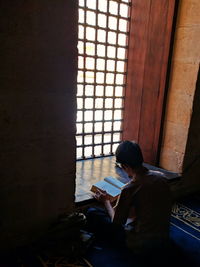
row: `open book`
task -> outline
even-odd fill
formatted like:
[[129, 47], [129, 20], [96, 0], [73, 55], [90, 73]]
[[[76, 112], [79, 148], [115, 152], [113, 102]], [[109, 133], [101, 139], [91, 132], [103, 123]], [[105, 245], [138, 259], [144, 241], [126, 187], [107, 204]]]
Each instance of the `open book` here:
[[126, 185], [127, 184], [123, 183], [116, 178], [109, 176], [110, 177], [105, 177], [104, 180], [102, 180], [98, 182], [93, 185], [92, 186], [91, 191], [95, 193], [98, 190], [102, 190], [106, 191], [110, 198], [110, 201], [115, 201], [118, 197], [120, 195], [121, 191]]

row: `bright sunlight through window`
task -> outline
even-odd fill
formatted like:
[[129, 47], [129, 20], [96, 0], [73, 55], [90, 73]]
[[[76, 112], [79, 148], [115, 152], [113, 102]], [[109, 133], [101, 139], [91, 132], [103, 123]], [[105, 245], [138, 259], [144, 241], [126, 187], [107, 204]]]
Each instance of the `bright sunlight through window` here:
[[79, 0], [78, 45], [78, 55], [77, 100], [77, 130], [76, 134], [77, 148], [77, 159], [82, 159], [113, 155], [121, 139], [123, 116], [123, 111], [124, 93], [126, 81], [126, 73], [130, 12], [130, 5], [129, 0]]

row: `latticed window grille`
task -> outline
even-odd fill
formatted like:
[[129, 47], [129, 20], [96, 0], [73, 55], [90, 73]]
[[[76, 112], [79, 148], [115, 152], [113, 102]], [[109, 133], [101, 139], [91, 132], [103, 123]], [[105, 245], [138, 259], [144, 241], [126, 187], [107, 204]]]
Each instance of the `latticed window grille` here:
[[84, 159], [112, 155], [115, 151], [121, 139], [123, 116], [124, 98], [126, 79], [127, 56], [128, 46], [130, 11], [131, 6], [128, 0], [79, 0], [78, 43], [78, 53], [77, 102], [77, 131], [76, 135], [77, 149], [77, 159]]

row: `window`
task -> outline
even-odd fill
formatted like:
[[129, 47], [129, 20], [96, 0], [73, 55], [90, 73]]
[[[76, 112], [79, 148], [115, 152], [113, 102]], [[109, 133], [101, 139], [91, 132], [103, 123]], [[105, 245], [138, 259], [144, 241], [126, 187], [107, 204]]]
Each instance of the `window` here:
[[124, 103], [124, 97], [126, 81], [126, 73], [129, 29], [130, 15], [130, 5], [129, 0], [114, 1], [108, 0], [79, 0], [78, 45], [78, 64], [77, 107], [77, 131], [76, 135], [77, 147], [77, 159], [83, 159], [111, 155], [115, 152], [116, 148], [121, 140]]

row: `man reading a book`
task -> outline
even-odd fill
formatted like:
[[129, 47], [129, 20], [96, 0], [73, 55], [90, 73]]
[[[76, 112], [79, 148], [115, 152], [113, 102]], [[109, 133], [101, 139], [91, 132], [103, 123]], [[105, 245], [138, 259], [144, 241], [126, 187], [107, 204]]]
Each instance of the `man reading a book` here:
[[90, 225], [94, 232], [102, 238], [104, 236], [107, 240], [111, 239], [116, 241], [117, 237], [122, 243], [123, 237], [128, 248], [138, 253], [143, 248], [152, 246], [152, 244], [162, 244], [167, 238], [168, 240], [171, 210], [171, 197], [169, 187], [163, 173], [156, 171], [149, 170], [143, 166], [143, 156], [140, 147], [136, 142], [128, 141], [123, 141], [118, 147], [116, 151], [116, 161], [127, 174], [131, 178], [129, 183], [123, 188], [117, 204], [114, 208], [105, 191], [97, 191], [95, 197], [97, 200], [104, 204], [105, 209], [95, 208], [89, 208], [87, 216], [89, 225]]

